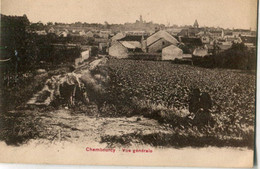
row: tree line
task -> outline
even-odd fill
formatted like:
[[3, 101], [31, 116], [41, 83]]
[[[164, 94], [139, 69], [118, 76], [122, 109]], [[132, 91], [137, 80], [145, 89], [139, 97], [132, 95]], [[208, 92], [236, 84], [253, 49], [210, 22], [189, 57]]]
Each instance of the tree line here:
[[220, 52], [216, 51], [219, 49], [215, 48], [214, 47], [213, 55], [204, 57], [205, 58], [195, 59], [193, 60], [193, 64], [198, 66], [210, 68], [225, 68], [230, 69], [251, 70], [256, 70], [257, 63], [256, 50], [255, 48], [249, 48], [242, 43], [233, 43], [231, 47], [231, 48], [228, 49], [224, 51]]
[[[71, 48], [67, 48], [65, 44], [69, 41], [64, 37], [59, 38], [54, 34], [49, 34], [46, 36], [37, 35], [36, 33], [31, 33], [31, 31], [27, 31], [33, 29], [34, 25], [30, 23], [26, 15], [22, 16], [9, 16], [1, 15], [1, 57], [0, 55], [1, 80], [2, 80], [11, 76], [18, 76], [23, 73], [37, 69], [40, 62], [42, 61], [47, 63], [56, 65], [65, 62], [72, 62], [75, 58], [80, 56], [80, 47]], [[59, 42], [65, 45], [58, 48], [52, 45], [54, 44]]]

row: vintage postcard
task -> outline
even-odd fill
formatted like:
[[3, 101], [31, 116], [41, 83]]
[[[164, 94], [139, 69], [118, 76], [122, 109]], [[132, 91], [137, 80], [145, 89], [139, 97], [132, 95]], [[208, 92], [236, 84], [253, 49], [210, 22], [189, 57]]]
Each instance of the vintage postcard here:
[[2, 0], [1, 5], [0, 103], [0, 163], [109, 165], [144, 166], [222, 167], [253, 167], [256, 104], [257, 16], [258, 0], [50, 0]]

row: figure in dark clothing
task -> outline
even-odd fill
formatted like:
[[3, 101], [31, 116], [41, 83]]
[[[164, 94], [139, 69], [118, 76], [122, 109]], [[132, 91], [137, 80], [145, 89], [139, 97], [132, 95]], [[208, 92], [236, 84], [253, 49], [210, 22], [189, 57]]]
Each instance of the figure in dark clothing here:
[[76, 87], [77, 86], [73, 84], [69, 84], [65, 82], [64, 84], [60, 86], [60, 93], [61, 99], [62, 99], [64, 103], [68, 104], [68, 107], [74, 106], [74, 99]]
[[211, 110], [212, 104], [211, 98], [209, 94], [205, 92], [202, 92], [200, 96], [200, 107], [203, 108], [203, 109], [208, 111], [210, 108]]
[[210, 110], [212, 106], [212, 101], [210, 96], [208, 93], [204, 92], [201, 93], [199, 89], [193, 89], [190, 99], [189, 104], [189, 110], [191, 114], [192, 112], [195, 116], [192, 123], [198, 126], [204, 126], [208, 124], [213, 125], [213, 121], [210, 112]]
[[197, 87], [196, 89], [193, 89], [190, 99], [189, 104], [189, 112], [196, 114], [200, 107], [200, 91]]

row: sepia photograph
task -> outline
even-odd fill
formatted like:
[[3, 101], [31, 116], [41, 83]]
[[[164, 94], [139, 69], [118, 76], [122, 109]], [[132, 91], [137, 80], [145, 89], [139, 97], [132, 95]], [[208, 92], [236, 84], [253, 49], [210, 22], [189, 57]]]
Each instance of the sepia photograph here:
[[51, 0], [1, 0], [0, 55], [0, 163], [47, 164], [78, 165], [147, 166], [202, 167], [253, 167], [255, 142], [257, 51], [257, 0]]

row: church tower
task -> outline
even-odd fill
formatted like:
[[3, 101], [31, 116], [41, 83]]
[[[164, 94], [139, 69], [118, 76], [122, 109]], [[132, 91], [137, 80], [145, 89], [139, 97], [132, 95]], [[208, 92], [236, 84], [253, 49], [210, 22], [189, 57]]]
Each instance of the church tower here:
[[140, 23], [143, 23], [143, 19], [141, 14], [140, 17]]
[[197, 19], [196, 19], [193, 26], [195, 28], [199, 28], [199, 25]]

